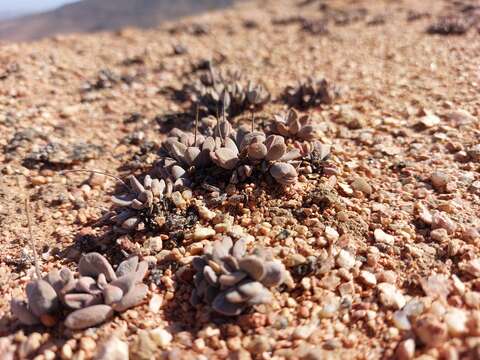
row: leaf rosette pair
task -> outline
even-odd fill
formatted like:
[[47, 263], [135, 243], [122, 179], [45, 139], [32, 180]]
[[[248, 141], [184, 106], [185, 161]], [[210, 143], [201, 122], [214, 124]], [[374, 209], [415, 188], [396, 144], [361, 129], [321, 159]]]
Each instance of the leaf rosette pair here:
[[65, 326], [73, 330], [79, 330], [98, 325], [108, 320], [117, 312], [122, 312], [140, 304], [146, 296], [148, 288], [142, 281], [148, 270], [148, 263], [144, 261], [139, 262], [138, 257], [133, 257], [122, 262], [115, 271], [106, 258], [97, 253], [88, 253], [81, 258], [78, 265], [78, 274], [74, 274], [67, 268], [52, 270], [44, 277], [29, 282], [26, 287], [27, 300], [12, 299], [11, 311], [24, 325], [35, 325], [40, 323], [46, 326], [53, 326], [64, 313], [69, 313], [64, 322]]

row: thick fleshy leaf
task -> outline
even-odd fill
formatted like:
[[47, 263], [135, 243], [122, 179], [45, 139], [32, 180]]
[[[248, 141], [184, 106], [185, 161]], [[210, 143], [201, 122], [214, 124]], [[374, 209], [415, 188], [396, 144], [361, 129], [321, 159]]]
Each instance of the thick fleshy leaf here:
[[221, 275], [218, 280], [221, 286], [225, 287], [223, 288], [230, 287], [234, 285], [235, 285], [245, 278], [247, 275], [245, 272], [241, 271], [237, 271], [235, 272]]
[[143, 284], [138, 284], [127, 293], [123, 296], [121, 300], [113, 304], [112, 305], [113, 309], [118, 312], [122, 312], [130, 308], [134, 307], [138, 305], [143, 301], [147, 294], [148, 290], [147, 285]]
[[140, 194], [141, 192], [145, 191], [145, 189], [144, 187], [136, 177], [132, 175], [129, 175], [127, 179], [129, 180], [131, 188], [136, 194]]
[[262, 132], [250, 132], [246, 134], [245, 134], [243, 138], [241, 143], [240, 150], [244, 149], [248, 146], [254, 143], [264, 143], [266, 139], [265, 134]]
[[142, 282], [145, 277], [148, 271], [149, 266], [147, 261], [144, 260], [144, 261], [139, 262], [137, 269], [135, 273], [136, 277], [136, 282]]
[[101, 292], [97, 285], [96, 280], [91, 277], [85, 276], [83, 276], [78, 279], [76, 283], [75, 290], [77, 292], [84, 293], [97, 294]]
[[225, 272], [234, 272], [238, 270], [239, 270], [239, 265], [237, 260], [234, 256], [230, 255], [223, 258], [222, 259], [224, 266], [227, 271]]
[[182, 177], [186, 174], [186, 170], [183, 168], [177, 165], [174, 165], [170, 170], [172, 175], [174, 179], [178, 179]]
[[186, 145], [176, 140], [173, 140], [167, 139], [164, 143], [170, 155], [178, 161], [183, 162], [187, 147]]
[[53, 269], [48, 273], [44, 279], [46, 281], [54, 288], [57, 293], [61, 290], [64, 285], [64, 282], [60, 275], [60, 271], [56, 269]]
[[187, 163], [187, 164], [191, 166], [196, 164], [196, 161], [201, 151], [198, 147], [190, 147], [186, 149], [185, 156], [185, 160]]
[[110, 283], [110, 285], [118, 287], [122, 290], [124, 294], [131, 290], [137, 282], [137, 274], [135, 273], [129, 273], [127, 274], [122, 276], [115, 280]]
[[302, 155], [299, 149], [292, 149], [283, 156], [280, 160], [280, 161], [285, 162], [291, 161], [297, 159], [301, 157]]
[[290, 164], [281, 162], [283, 163], [274, 163], [270, 169], [270, 173], [275, 180], [279, 183], [283, 185], [290, 185], [296, 183], [297, 179], [297, 173], [295, 168]]
[[214, 156], [212, 156], [212, 160], [219, 166], [225, 169], [230, 170], [234, 169], [236, 166], [239, 160], [237, 155], [233, 150], [226, 148], [219, 148], [221, 149], [217, 149], [214, 153]]
[[232, 303], [225, 299], [225, 294], [222, 293], [215, 297], [215, 298], [212, 304], [212, 308], [217, 312], [224, 315], [229, 316], [235, 316], [240, 315], [244, 307], [244, 305], [242, 304], [238, 304]]
[[109, 284], [108, 284], [104, 287], [103, 291], [103, 295], [105, 304], [109, 305], [115, 302], [116, 302], [120, 301], [123, 296], [123, 291], [119, 287]]
[[255, 280], [260, 281], [265, 274], [265, 270], [262, 259], [256, 256], [250, 255], [252, 256], [246, 256], [239, 260], [239, 265], [240, 269], [244, 271], [248, 274]]
[[262, 143], [255, 143], [257, 142], [250, 144], [247, 148], [247, 153], [249, 158], [255, 160], [261, 160], [265, 158], [267, 154], [267, 147]]
[[243, 237], [238, 240], [237, 240], [233, 246], [232, 250], [232, 254], [235, 258], [240, 259], [245, 255], [246, 251], [246, 249], [247, 241], [245, 237]]
[[161, 187], [161, 183], [160, 180], [155, 178], [155, 179], [152, 180], [151, 189], [152, 193], [154, 196], [155, 197], [160, 197], [163, 193], [163, 191]]
[[84, 276], [88, 276], [97, 277], [101, 273], [103, 273], [108, 281], [116, 280], [116, 276], [114, 271], [107, 259], [100, 254], [95, 252], [93, 252], [85, 255], [81, 258], [78, 265], [79, 273]]
[[254, 296], [248, 300], [248, 304], [251, 305], [263, 304], [271, 302], [272, 298], [272, 295], [268, 289], [264, 288], [260, 291]]
[[238, 155], [239, 151], [239, 150], [235, 142], [230, 138], [226, 138], [225, 141], [225, 147], [231, 150], [236, 154]]
[[145, 204], [137, 199], [134, 199], [131, 203], [131, 205], [130, 203], [131, 208], [138, 210], [139, 210], [145, 207]]
[[285, 278], [286, 272], [284, 265], [279, 261], [270, 261], [265, 264], [265, 275], [261, 281], [264, 286], [269, 287], [273, 287], [282, 284]]
[[120, 277], [127, 274], [135, 272], [138, 266], [138, 256], [133, 256], [128, 259], [123, 261], [119, 264], [117, 269], [116, 272], [116, 277]]
[[31, 311], [35, 316], [40, 317], [43, 315], [50, 314], [58, 309], [59, 302], [57, 294], [54, 289], [47, 281], [43, 280], [36, 280], [28, 283], [26, 287], [26, 291], [28, 300], [29, 307]]
[[79, 309], [90, 306], [95, 305], [100, 303], [103, 297], [85, 293], [71, 293], [64, 296], [63, 301], [66, 305], [72, 309]]
[[218, 278], [216, 272], [209, 266], [205, 266], [203, 269], [203, 275], [210, 285], [215, 286], [217, 285], [217, 282]]
[[78, 310], [75, 311], [69, 314], [65, 320], [65, 326], [70, 329], [75, 330], [80, 330], [84, 329], [101, 324], [109, 319], [113, 316], [113, 310], [111, 306], [101, 304], [99, 305], [95, 305]]
[[14, 316], [16, 316], [22, 324], [29, 326], [38, 324], [40, 322], [38, 318], [30, 311], [26, 302], [15, 299], [11, 299], [11, 310]]
[[239, 292], [236, 288], [234, 288], [226, 291], [225, 292], [225, 300], [231, 303], [237, 304], [242, 303], [244, 303], [249, 298]]
[[131, 200], [131, 196], [129, 196], [125, 198], [124, 197], [112, 196], [111, 199], [112, 203], [118, 206], [127, 207], [131, 205], [133, 200], [132, 198]]
[[203, 271], [203, 269], [206, 265], [206, 264], [205, 260], [201, 257], [199, 256], [197, 256], [192, 259], [192, 263], [193, 267], [197, 272], [202, 271]]
[[237, 286], [238, 291], [239, 291], [244, 295], [249, 298], [252, 298], [259, 293], [264, 289], [263, 285], [259, 282], [255, 281], [245, 281]]
[[227, 121], [223, 121], [219, 124], [218, 129], [220, 134], [219, 134], [222, 139], [225, 139], [229, 137], [232, 131], [232, 127], [230, 123]]
[[266, 160], [271, 161], [279, 160], [285, 154], [286, 150], [286, 145], [283, 137], [275, 135], [270, 135], [266, 140], [267, 153], [265, 157]]
[[214, 151], [216, 147], [216, 143], [214, 138], [212, 137], [207, 137], [202, 145], [202, 150]]

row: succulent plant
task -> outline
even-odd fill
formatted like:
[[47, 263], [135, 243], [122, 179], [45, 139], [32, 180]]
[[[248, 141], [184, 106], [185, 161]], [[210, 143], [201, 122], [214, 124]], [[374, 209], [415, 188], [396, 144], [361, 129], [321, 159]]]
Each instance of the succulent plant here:
[[185, 85], [182, 90], [182, 98], [188, 99], [202, 110], [208, 114], [217, 115], [221, 112], [224, 111], [233, 117], [241, 113], [246, 110], [257, 110], [264, 106], [270, 99], [270, 93], [260, 84], [249, 81], [244, 81], [240, 73], [236, 72], [220, 73], [210, 66], [208, 72], [203, 73], [201, 77], [192, 83]]
[[161, 179], [153, 178], [149, 175], [146, 175], [142, 183], [134, 176], [132, 175], [127, 178], [130, 185], [130, 191], [125, 194], [112, 196], [112, 202], [117, 208], [117, 212], [110, 217], [109, 221], [115, 224], [114, 230], [118, 233], [126, 233], [136, 229], [141, 225], [146, 225], [145, 222], [149, 222], [160, 221], [154, 217], [161, 215], [161, 211], [164, 206], [164, 199], [169, 198], [172, 194], [174, 185], [170, 179]]
[[310, 77], [300, 82], [295, 86], [289, 86], [285, 89], [284, 96], [285, 101], [289, 106], [301, 109], [305, 109], [323, 104], [330, 104], [335, 96], [334, 91], [328, 81], [322, 78], [320, 79]]
[[19, 320], [22, 324], [29, 325], [42, 324], [46, 326], [53, 326], [62, 314], [69, 313], [64, 322], [66, 327], [75, 330], [79, 330], [98, 325], [111, 318], [115, 312], [122, 312], [141, 303], [147, 294], [148, 288], [142, 281], [148, 270], [148, 263], [144, 261], [139, 262], [138, 257], [132, 257], [122, 262], [115, 271], [107, 259], [98, 253], [88, 253], [81, 258], [78, 265], [78, 274], [74, 274], [67, 268], [51, 270], [45, 277], [41, 277], [37, 270], [37, 279], [30, 281], [26, 287], [27, 300], [12, 299], [11, 304], [11, 311]]
[[173, 181], [175, 186], [190, 186], [202, 171], [206, 174], [217, 172], [230, 173], [230, 182], [237, 183], [246, 179], [256, 173], [268, 173], [279, 183], [285, 185], [294, 184], [297, 180], [297, 174], [294, 161], [302, 156], [301, 152], [297, 149], [288, 150], [283, 137], [278, 135], [271, 135], [267, 137], [263, 132], [251, 131], [244, 128], [234, 130], [229, 122], [224, 119], [223, 121], [217, 120], [216, 135], [204, 137], [174, 129], [164, 143], [162, 156], [156, 167], [158, 174], [162, 177], [169, 178]]
[[225, 236], [221, 239], [205, 246], [203, 256], [195, 257], [192, 263], [194, 268], [197, 272], [194, 277], [195, 288], [192, 293], [191, 302], [194, 306], [203, 302], [212, 306], [213, 310], [223, 315], [230, 316], [239, 315], [249, 307], [258, 304], [264, 304], [272, 301], [272, 295], [269, 288], [276, 287], [283, 283], [286, 277], [286, 271], [284, 266], [280, 261], [274, 260], [269, 252], [265, 250], [258, 250], [250, 254], [246, 253], [246, 241], [243, 237], [234, 243], [230, 237]]
[[275, 132], [287, 138], [291, 138], [299, 140], [310, 141], [314, 140], [320, 136], [320, 132], [316, 126], [311, 123], [309, 115], [299, 115], [299, 113], [293, 109], [291, 109], [286, 113], [278, 115], [274, 115], [274, 128]]

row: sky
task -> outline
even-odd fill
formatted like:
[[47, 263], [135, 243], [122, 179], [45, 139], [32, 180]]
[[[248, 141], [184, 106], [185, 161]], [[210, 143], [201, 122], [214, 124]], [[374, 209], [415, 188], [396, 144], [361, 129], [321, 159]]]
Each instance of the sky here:
[[67, 3], [73, 2], [78, 0], [0, 0], [0, 13], [13, 13], [11, 14], [20, 13], [30, 13], [44, 11], [52, 9]]

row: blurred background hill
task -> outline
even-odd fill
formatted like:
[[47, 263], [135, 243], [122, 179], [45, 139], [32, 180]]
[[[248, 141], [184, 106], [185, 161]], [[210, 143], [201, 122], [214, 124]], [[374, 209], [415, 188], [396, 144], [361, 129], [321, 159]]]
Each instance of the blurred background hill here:
[[[164, 21], [173, 19], [219, 8], [224, 8], [232, 5], [235, 0], [85, 0], [67, 4], [54, 9], [28, 15], [24, 15], [29, 9], [33, 12], [45, 9], [46, 4], [50, 8], [59, 2], [65, 2], [69, 0], [53, 0], [32, 2], [31, 7], [28, 0], [23, 0], [15, 6], [2, 8], [0, 3], [0, 40], [15, 41], [24, 41], [33, 40], [61, 33], [72, 33], [116, 30], [123, 27], [130, 26], [145, 28], [157, 26]], [[39, 4], [43, 4], [43, 8], [39, 8]]]

